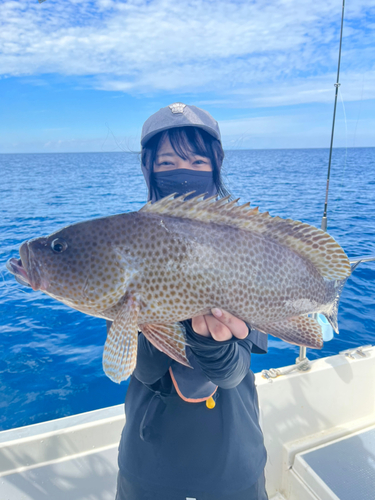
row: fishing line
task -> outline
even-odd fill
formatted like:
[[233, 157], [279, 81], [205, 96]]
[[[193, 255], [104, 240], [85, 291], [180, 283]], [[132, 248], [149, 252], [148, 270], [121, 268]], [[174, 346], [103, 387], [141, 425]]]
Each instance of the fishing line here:
[[19, 286], [14, 286], [12, 285], [17, 283], [13, 283], [13, 280], [7, 279], [6, 276], [8, 276], [9, 272], [5, 266], [2, 266], [0, 270], [0, 276], [4, 285], [5, 290], [7, 293], [7, 297], [10, 298], [18, 298], [18, 293], [21, 292], [27, 294], [28, 292], [27, 293], [24, 289], [17, 287]]
[[106, 121], [105, 125], [107, 126], [107, 135], [105, 140], [102, 145], [102, 149], [103, 151], [103, 147], [107, 140], [110, 132], [116, 145], [120, 151], [124, 152], [120, 145], [119, 145], [115, 136], [108, 124]]
[[[137, 151], [134, 151], [129, 145], [130, 138], [126, 138], [126, 137], [119, 143], [116, 138], [114, 134], [109, 126], [107, 122], [104, 123], [107, 127], [107, 135], [102, 145], [102, 150], [103, 152], [103, 147], [107, 140], [110, 132], [116, 145], [120, 151], [126, 153], [138, 154], [141, 152]], [[125, 141], [129, 141], [127, 145], [125, 145], [125, 150], [123, 147], [123, 143], [124, 145]]]
[[0, 268], [0, 277], [2, 278], [2, 282], [4, 283], [5, 287], [7, 287], [9, 282], [10, 285], [10, 281], [5, 278], [5, 272], [7, 272], [7, 270], [6, 268], [2, 266], [2, 268]]
[[120, 151], [125, 152], [127, 152], [123, 149], [122, 148], [121, 143], [119, 144], [116, 137], [115, 136], [113, 132], [109, 126], [107, 122], [105, 124], [107, 127], [107, 134], [106, 138], [103, 143], [102, 146], [102, 150], [103, 152], [103, 148], [108, 138], [110, 132], [116, 145]]
[[356, 137], [358, 122], [360, 117], [362, 106], [363, 99], [364, 85], [365, 74], [363, 73], [362, 87], [361, 92], [360, 105], [358, 114], [355, 127], [353, 143], [353, 148], [355, 147]]
[[106, 122], [107, 130], [107, 135], [103, 143], [102, 144], [101, 149], [103, 153], [103, 148], [108, 138], [109, 134], [109, 127], [107, 123]]
[[345, 151], [344, 166], [340, 181], [339, 192], [337, 197], [334, 201], [335, 204], [333, 210], [332, 208], [331, 214], [335, 214], [336, 212], [340, 207], [341, 196], [344, 183], [344, 177], [346, 169], [347, 164], [348, 142], [348, 133], [347, 120], [345, 106], [342, 92], [339, 88], [340, 101], [341, 100], [344, 115], [345, 125]]

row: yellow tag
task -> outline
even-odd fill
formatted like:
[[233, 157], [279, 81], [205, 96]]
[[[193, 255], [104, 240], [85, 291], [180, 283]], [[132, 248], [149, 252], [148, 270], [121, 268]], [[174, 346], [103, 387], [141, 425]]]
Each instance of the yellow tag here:
[[208, 409], [212, 409], [214, 408], [216, 404], [212, 396], [210, 397], [206, 400], [206, 405]]

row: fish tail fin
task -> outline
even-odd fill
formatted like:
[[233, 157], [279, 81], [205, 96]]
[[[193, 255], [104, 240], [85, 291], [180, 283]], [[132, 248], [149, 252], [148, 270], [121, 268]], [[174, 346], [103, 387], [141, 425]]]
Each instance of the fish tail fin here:
[[[338, 322], [337, 319], [338, 309], [342, 291], [345, 285], [348, 277], [341, 280], [337, 280], [333, 283], [335, 296], [333, 301], [327, 311], [323, 311], [322, 313], [326, 318], [332, 327], [335, 333], [339, 334]], [[353, 271], [357, 264], [351, 267]]]

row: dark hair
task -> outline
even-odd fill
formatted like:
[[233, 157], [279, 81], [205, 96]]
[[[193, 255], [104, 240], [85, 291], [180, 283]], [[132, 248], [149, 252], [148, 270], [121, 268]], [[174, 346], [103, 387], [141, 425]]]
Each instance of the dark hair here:
[[218, 192], [219, 197], [231, 195], [225, 186], [221, 176], [221, 169], [224, 157], [224, 152], [221, 143], [206, 131], [198, 127], [190, 126], [173, 128], [160, 132], [151, 138], [142, 149], [141, 156], [142, 165], [145, 167], [149, 174], [149, 183], [151, 196], [154, 188], [153, 175], [154, 174], [153, 167], [159, 145], [166, 137], [169, 137], [172, 147], [176, 154], [185, 160], [192, 154], [208, 157], [211, 161], [213, 169], [213, 180]]

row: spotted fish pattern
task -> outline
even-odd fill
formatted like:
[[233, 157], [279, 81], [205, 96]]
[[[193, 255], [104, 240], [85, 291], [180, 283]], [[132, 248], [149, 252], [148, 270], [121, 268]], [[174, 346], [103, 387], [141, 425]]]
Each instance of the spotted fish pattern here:
[[236, 200], [195, 197], [186, 201], [184, 197], [170, 196], [153, 204], [149, 203], [139, 211], [86, 221], [69, 226], [47, 237], [37, 238], [21, 244], [19, 260], [11, 259], [7, 268], [33, 287], [82, 312], [113, 321], [104, 349], [103, 364], [105, 372], [113, 381], [120, 382], [130, 376], [136, 365], [137, 339], [139, 329], [159, 349], [178, 361], [189, 366], [185, 353], [186, 342], [184, 329], [180, 321], [207, 313], [215, 307], [226, 310], [260, 331], [271, 334], [288, 342], [320, 349], [323, 343], [320, 325], [308, 314], [323, 313], [337, 332], [337, 308], [342, 285], [351, 273], [349, 261], [341, 246], [327, 233], [302, 222], [271, 216], [247, 205], [238, 205]]

